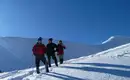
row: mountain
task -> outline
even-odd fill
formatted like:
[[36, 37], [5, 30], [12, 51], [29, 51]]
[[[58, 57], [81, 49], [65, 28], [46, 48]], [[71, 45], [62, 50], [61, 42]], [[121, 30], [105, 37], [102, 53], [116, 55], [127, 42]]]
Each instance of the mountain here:
[[106, 50], [107, 49], [112, 48], [125, 44], [130, 43], [130, 37], [120, 36], [111, 36], [109, 39], [103, 42], [102, 43], [102, 49]]
[[[0, 39], [0, 46], [4, 48], [0, 50], [1, 55], [0, 58], [2, 66], [0, 66], [0, 70], [5, 71], [10, 71], [14, 70], [23, 69], [31, 67], [34, 67], [35, 66], [34, 61], [34, 57], [32, 53], [32, 48], [35, 43], [36, 43], [37, 39], [33, 38], [26, 38], [10, 37], [3, 37], [1, 38]], [[95, 53], [100, 50], [94, 46], [90, 46], [83, 44], [78, 44], [70, 42], [64, 42], [65, 46], [66, 44], [67, 49], [65, 51], [65, 60], [66, 60], [79, 57], [82, 56], [90, 55], [91, 53]], [[43, 39], [43, 43], [47, 45], [48, 39]], [[57, 43], [59, 41], [55, 40], [57, 41], [53, 41]], [[6, 68], [3, 67], [6, 66]], [[87, 53], [84, 53], [85, 52]]]
[[[34, 57], [32, 53], [32, 48], [35, 43], [36, 43], [37, 39], [35, 38], [28, 38], [12, 37], [1, 37], [0, 40], [0, 54], [1, 52], [0, 60], [0, 64], [3, 66], [0, 66], [0, 70], [4, 71], [8, 71], [19, 70], [28, 68], [33, 67], [35, 66], [34, 59]], [[88, 45], [84, 44], [76, 43], [71, 42], [63, 41], [67, 48], [65, 51], [65, 60], [67, 60], [80, 57], [85, 56], [86, 56], [97, 53], [98, 52], [104, 51], [108, 49], [112, 48], [128, 43], [130, 43], [130, 38], [126, 37], [116, 36], [112, 38], [103, 43], [104, 44], [98, 45]], [[43, 43], [47, 45], [48, 39], [43, 39]], [[53, 41], [56, 43], [59, 41], [57, 40]]]
[[117, 42], [115, 43], [122, 44], [129, 43], [130, 41], [130, 37], [118, 36], [111, 36], [109, 39], [101, 43], [104, 44], [109, 44], [112, 43], [110, 44]]
[[35, 69], [36, 68], [32, 68], [23, 70], [18, 70], [10, 72], [1, 73], [0, 75], [0, 79], [3, 80], [130, 80], [130, 62], [129, 64], [130, 58], [130, 43], [127, 44], [113, 48], [109, 49], [105, 51], [100, 52], [92, 55], [80, 57], [80, 58], [71, 59], [67, 61], [63, 64], [58, 67], [55, 67], [54, 63], [52, 68], [48, 68], [50, 69], [50, 72], [48, 73], [45, 72], [44, 66], [43, 66], [40, 68], [41, 74], [36, 74]]

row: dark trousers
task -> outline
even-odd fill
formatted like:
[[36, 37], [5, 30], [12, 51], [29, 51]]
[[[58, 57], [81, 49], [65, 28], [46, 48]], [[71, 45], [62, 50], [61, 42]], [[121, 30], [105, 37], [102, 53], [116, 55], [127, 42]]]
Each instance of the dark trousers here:
[[63, 59], [64, 55], [65, 54], [61, 54], [59, 55], [58, 55], [60, 63], [61, 64], [63, 64], [64, 58]]
[[49, 67], [51, 67], [51, 56], [54, 61], [56, 66], [58, 66], [58, 62], [56, 57], [55, 54], [56, 53], [51, 53], [53, 54], [47, 54]]
[[45, 56], [36, 56], [35, 59], [36, 69], [37, 73], [40, 73], [39, 69], [40, 63], [41, 60], [43, 62], [45, 66], [46, 72], [49, 72], [48, 65], [47, 61], [46, 60]]

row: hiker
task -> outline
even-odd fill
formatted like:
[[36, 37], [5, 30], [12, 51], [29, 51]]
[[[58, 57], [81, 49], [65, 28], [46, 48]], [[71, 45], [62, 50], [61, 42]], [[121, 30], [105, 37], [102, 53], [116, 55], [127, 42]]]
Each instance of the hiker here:
[[49, 72], [48, 65], [48, 63], [46, 59], [44, 54], [46, 53], [46, 48], [44, 44], [42, 42], [42, 38], [40, 37], [39, 36], [38, 41], [34, 46], [32, 50], [35, 57], [36, 71], [38, 74], [40, 73], [39, 69], [40, 63], [41, 60], [44, 64], [46, 69], [46, 72]]
[[66, 49], [65, 45], [62, 43], [62, 40], [59, 40], [57, 47], [57, 49], [59, 60], [60, 64], [63, 64], [64, 58], [64, 49]]
[[53, 39], [51, 37], [48, 41], [48, 43], [46, 47], [47, 47], [47, 55], [49, 67], [51, 67], [51, 57], [54, 61], [56, 66], [58, 67], [58, 64], [57, 59], [55, 55], [56, 50], [57, 48], [57, 46], [54, 42], [53, 44]]

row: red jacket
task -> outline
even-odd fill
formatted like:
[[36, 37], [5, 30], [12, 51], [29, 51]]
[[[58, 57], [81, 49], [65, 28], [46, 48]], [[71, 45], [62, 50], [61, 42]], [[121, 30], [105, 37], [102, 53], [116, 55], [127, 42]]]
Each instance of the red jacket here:
[[42, 55], [46, 53], [46, 48], [44, 44], [37, 44], [39, 43], [35, 44], [32, 50], [34, 55]]
[[60, 55], [64, 54], [64, 50], [66, 47], [64, 45], [60, 44], [58, 44], [57, 49], [58, 55]]

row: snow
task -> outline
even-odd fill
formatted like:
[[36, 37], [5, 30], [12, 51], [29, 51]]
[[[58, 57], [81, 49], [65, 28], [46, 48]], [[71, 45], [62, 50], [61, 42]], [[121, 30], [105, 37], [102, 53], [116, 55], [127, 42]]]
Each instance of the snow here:
[[101, 43], [103, 44], [107, 43], [111, 41], [116, 37], [112, 36], [109, 38], [109, 39]]
[[[35, 43], [36, 43], [37, 39], [33, 38], [26, 38], [10, 37], [4, 37], [0, 38], [0, 54], [1, 52], [0, 60], [0, 64], [3, 64], [0, 66], [0, 70], [5, 71], [3, 72], [8, 71], [19, 70], [28, 68], [33, 67], [35, 66], [34, 61], [34, 57], [32, 53], [32, 48]], [[67, 47], [67, 49], [65, 51], [66, 55], [65, 53], [65, 60], [76, 58], [83, 56], [84, 56], [88, 55], [93, 54], [100, 51], [101, 50], [94, 46], [91, 46], [83, 44], [78, 44], [70, 42], [64, 42], [64, 43]], [[43, 43], [46, 44], [47, 44], [48, 40], [47, 39], [43, 39]], [[59, 41], [55, 40], [56, 43]]]
[[103, 42], [101, 48], [104, 50], [111, 48], [112, 48], [125, 44], [130, 43], [130, 37], [120, 36], [113, 36], [111, 37], [107, 40]]
[[127, 43], [130, 41], [130, 37], [120, 36], [110, 36], [112, 37], [108, 38], [109, 39], [103, 42], [102, 43], [102, 44], [106, 44], [107, 42], [107, 44], [114, 43], [116, 42], [114, 41], [119, 41], [115, 43], [118, 43], [119, 42], [121, 43], [119, 44], [124, 43], [122, 44]]
[[[32, 48], [35, 43], [36, 43], [37, 39], [35, 38], [28, 38], [12, 37], [1, 37], [0, 40], [0, 55], [1, 53], [0, 60], [0, 65], [1, 63], [0, 70], [1, 70], [5, 72], [9, 71], [20, 70], [28, 68], [33, 67], [35, 66], [34, 61], [34, 56], [32, 54]], [[104, 51], [108, 49], [112, 48], [128, 43], [130, 43], [130, 39], [129, 37], [113, 36], [114, 37], [110, 39], [112, 40], [106, 42], [106, 43], [99, 45], [90, 45], [75, 43], [71, 42], [63, 41], [67, 48], [65, 51], [65, 60], [67, 60], [80, 57], [85, 56], [91, 55], [96, 53], [99, 52]], [[43, 39], [43, 43], [47, 45], [48, 39]], [[59, 41], [57, 40], [53, 41], [56, 43]]]
[[31, 68], [22, 70], [18, 70], [10, 72], [1, 73], [0, 76], [0, 80], [130, 80], [130, 47], [130, 43], [115, 47], [117, 48], [112, 48], [108, 50], [102, 52], [96, 53], [98, 54], [93, 54], [89, 56], [83, 56], [79, 58], [72, 59], [65, 61], [66, 62], [58, 67], [55, 67], [54, 63], [52, 68], [48, 68], [50, 69], [50, 72], [48, 73], [45, 72], [44, 66], [40, 67], [41, 74], [36, 74], [35, 69], [36, 68]]

